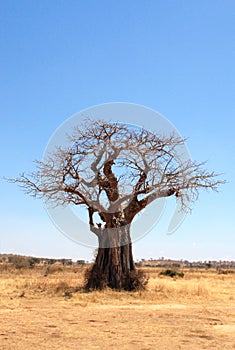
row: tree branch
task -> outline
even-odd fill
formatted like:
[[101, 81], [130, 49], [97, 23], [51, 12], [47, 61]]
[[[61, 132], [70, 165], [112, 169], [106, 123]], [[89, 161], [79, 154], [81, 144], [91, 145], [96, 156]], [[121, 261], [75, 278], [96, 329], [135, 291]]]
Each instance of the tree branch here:
[[[69, 147], [63, 149], [59, 148], [42, 162], [37, 161], [37, 171], [27, 176], [23, 174], [18, 179], [7, 179], [8, 182], [17, 183], [22, 187], [25, 192], [35, 197], [42, 197], [48, 201], [60, 205], [71, 203], [78, 205], [85, 205], [98, 213], [103, 221], [107, 222], [110, 213], [116, 214], [122, 212], [126, 222], [131, 222], [135, 215], [157, 198], [174, 196], [181, 201], [183, 208], [188, 208], [197, 197], [200, 189], [210, 189], [215, 190], [226, 181], [219, 180], [217, 173], [204, 171], [204, 163], [197, 164], [190, 161], [183, 163], [181, 159], [181, 147], [185, 140], [174, 135], [162, 136], [143, 129], [122, 124], [88, 119], [83, 125], [74, 129], [74, 134], [69, 137], [71, 143]], [[93, 222], [92, 229], [98, 230]], [[93, 217], [89, 216], [90, 223]]]

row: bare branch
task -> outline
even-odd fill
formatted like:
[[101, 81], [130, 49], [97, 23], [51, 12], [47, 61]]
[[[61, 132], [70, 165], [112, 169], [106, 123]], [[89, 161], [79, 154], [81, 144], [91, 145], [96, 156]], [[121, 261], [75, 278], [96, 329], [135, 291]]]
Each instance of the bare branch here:
[[[123, 213], [125, 221], [130, 223], [134, 216], [153, 201], [161, 197], [175, 196], [181, 203], [184, 209], [189, 208], [191, 203], [196, 200], [201, 189], [208, 189], [217, 190], [219, 186], [225, 182], [214, 172], [207, 172], [204, 168], [205, 163], [182, 162], [179, 151], [185, 140], [174, 135], [162, 136], [143, 129], [118, 123], [114, 123], [100, 120], [91, 120], [87, 119], [84, 124], [74, 129], [73, 134], [69, 136], [70, 146], [66, 148], [59, 147], [45, 160], [36, 162], [36, 171], [26, 176], [22, 174], [19, 178], [6, 180], [12, 183], [18, 183], [23, 190], [34, 197], [40, 197], [55, 205], [63, 205], [67, 204], [84, 205], [89, 208], [90, 222], [92, 221], [91, 210], [98, 212], [105, 222], [108, 216], [104, 213]], [[97, 227], [91, 223], [92, 230], [98, 234]]]

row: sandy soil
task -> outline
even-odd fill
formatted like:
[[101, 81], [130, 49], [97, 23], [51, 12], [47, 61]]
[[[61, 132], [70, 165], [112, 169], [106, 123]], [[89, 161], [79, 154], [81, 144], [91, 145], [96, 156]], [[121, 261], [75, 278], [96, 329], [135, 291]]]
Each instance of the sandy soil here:
[[[70, 297], [45, 293], [45, 290], [37, 294], [33, 288], [36, 284], [31, 275], [25, 284], [25, 276], [19, 276], [15, 279], [11, 277], [1, 276], [0, 283], [0, 349], [5, 350], [51, 349], [60, 350], [86, 349], [84, 350], [101, 349], [170, 350], [182, 349], [189, 350], [213, 349], [224, 350], [235, 349], [235, 306], [234, 289], [229, 293], [228, 289], [224, 290], [226, 297], [220, 298], [215, 293], [189, 297], [187, 293], [182, 296], [182, 288], [179, 297], [176, 292], [172, 297], [168, 295], [163, 296], [156, 292], [132, 293], [105, 292], [86, 293], [80, 292], [74, 294]], [[169, 288], [168, 284], [175, 287], [182, 281], [160, 280], [165, 282], [165, 288]], [[233, 289], [235, 276], [229, 276], [227, 283]], [[149, 284], [153, 288], [156, 278]], [[195, 282], [199, 277], [189, 280]], [[19, 282], [24, 279], [24, 285]], [[57, 281], [61, 278], [56, 275]], [[22, 294], [22, 286], [25, 286]], [[211, 285], [213, 280], [210, 276]]]

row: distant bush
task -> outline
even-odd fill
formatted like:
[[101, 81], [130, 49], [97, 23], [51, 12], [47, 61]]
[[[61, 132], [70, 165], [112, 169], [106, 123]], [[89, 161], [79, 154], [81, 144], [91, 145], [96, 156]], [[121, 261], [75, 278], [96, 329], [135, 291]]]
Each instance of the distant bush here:
[[6, 272], [10, 270], [10, 268], [8, 267], [10, 267], [8, 263], [1, 263], [0, 266], [0, 274], [2, 272]]
[[218, 274], [235, 274], [235, 270], [229, 269], [231, 270], [227, 269], [225, 270], [223, 269], [219, 269], [217, 270]]
[[21, 256], [19, 256], [15, 255], [17, 256], [12, 256], [8, 258], [8, 262], [10, 263], [17, 269], [29, 268], [30, 266], [29, 260], [25, 257]]
[[34, 267], [35, 265], [40, 263], [40, 258], [33, 257], [29, 257], [31, 258], [28, 258], [29, 265], [30, 267]]
[[52, 265], [56, 263], [57, 260], [55, 259], [48, 259], [47, 261], [48, 265]]
[[85, 265], [86, 264], [85, 260], [77, 260], [77, 262], [75, 262], [79, 265]]
[[40, 260], [39, 258], [32, 257], [28, 257], [17, 255], [13, 255], [8, 257], [8, 263], [9, 263], [14, 267], [17, 269], [32, 268], [37, 264], [41, 261]]
[[162, 276], [168, 276], [172, 278], [175, 277], [179, 277], [183, 278], [184, 277], [184, 273], [183, 272], [179, 272], [175, 270], [171, 269], [167, 269], [165, 270], [160, 272], [159, 275]]

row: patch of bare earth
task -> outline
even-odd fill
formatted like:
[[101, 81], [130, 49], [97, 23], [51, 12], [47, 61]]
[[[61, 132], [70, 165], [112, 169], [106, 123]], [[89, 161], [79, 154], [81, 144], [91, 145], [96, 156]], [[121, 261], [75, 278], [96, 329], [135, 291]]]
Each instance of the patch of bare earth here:
[[85, 293], [81, 290], [75, 288], [80, 278], [80, 285], [82, 271], [73, 272], [69, 270], [59, 272], [45, 277], [41, 271], [34, 271], [18, 273], [4, 273], [0, 275], [0, 350], [54, 349], [59, 350], [82, 349], [86, 350], [99, 349], [167, 350], [184, 349], [190, 350], [213, 349], [223, 350], [235, 349], [235, 280], [234, 276], [218, 276], [216, 272], [212, 273], [205, 271], [201, 274], [186, 272], [184, 279], [173, 280], [168, 278], [159, 278], [156, 270], [150, 273], [149, 289], [145, 292], [139, 293], [129, 293], [108, 291], [89, 293]]

